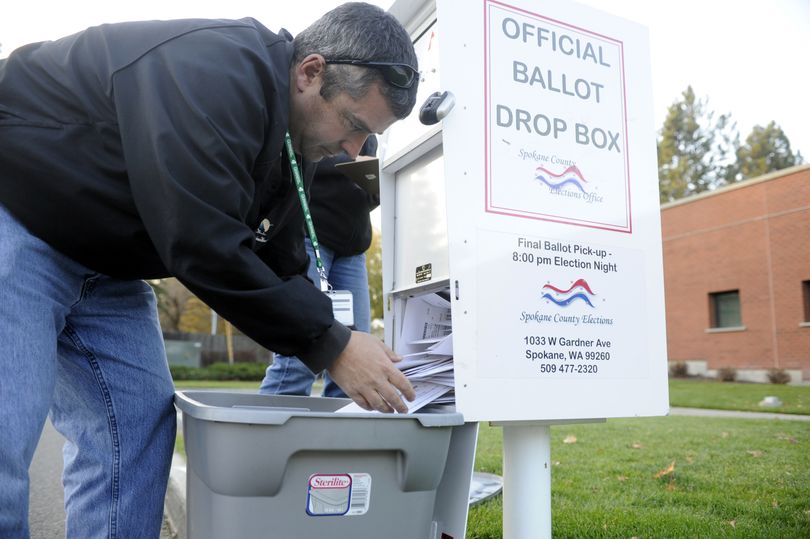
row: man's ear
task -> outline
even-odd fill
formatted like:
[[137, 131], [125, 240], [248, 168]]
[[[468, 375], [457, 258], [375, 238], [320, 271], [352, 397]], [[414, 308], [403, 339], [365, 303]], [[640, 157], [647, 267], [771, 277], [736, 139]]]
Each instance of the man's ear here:
[[310, 54], [303, 59], [295, 68], [295, 81], [296, 87], [299, 91], [303, 91], [308, 87], [314, 84], [320, 86], [326, 62], [323, 56], [319, 54]]

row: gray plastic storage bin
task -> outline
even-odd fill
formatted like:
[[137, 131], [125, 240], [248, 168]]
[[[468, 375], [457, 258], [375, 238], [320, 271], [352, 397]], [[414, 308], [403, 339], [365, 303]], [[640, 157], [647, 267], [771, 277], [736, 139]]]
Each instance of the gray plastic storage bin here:
[[351, 539], [370, 538], [463, 538], [466, 526], [467, 506], [478, 424], [465, 424], [460, 413], [435, 412], [406, 415], [388, 414], [335, 414], [336, 410], [351, 402], [347, 399], [260, 395], [249, 393], [202, 391], [177, 391], [174, 403], [181, 409], [187, 459], [187, 529], [189, 539], [260, 538], [298, 539], [305, 538]]

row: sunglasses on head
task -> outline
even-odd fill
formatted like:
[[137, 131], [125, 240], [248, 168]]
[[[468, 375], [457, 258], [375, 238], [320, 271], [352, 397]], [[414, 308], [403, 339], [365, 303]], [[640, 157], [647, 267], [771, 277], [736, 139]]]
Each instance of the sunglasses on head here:
[[392, 62], [376, 61], [346, 60], [326, 60], [326, 64], [344, 64], [371, 68], [376, 69], [381, 72], [385, 81], [392, 86], [404, 89], [410, 89], [415, 83], [417, 79], [418, 73], [416, 69], [408, 64]]

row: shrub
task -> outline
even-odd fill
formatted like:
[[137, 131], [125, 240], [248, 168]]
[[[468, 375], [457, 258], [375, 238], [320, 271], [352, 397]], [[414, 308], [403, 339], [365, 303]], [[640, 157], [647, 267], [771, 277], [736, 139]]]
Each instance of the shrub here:
[[232, 364], [224, 363], [215, 363], [207, 367], [199, 368], [184, 366], [170, 366], [171, 373], [174, 380], [230, 380], [253, 381], [261, 381], [264, 377], [267, 364], [263, 363], [236, 363]]
[[724, 382], [732, 382], [736, 380], [737, 372], [736, 368], [730, 367], [724, 367], [719, 369], [718, 370], [717, 377]]
[[205, 369], [196, 367], [184, 366], [170, 365], [170, 370], [173, 380], [193, 380], [206, 379], [203, 377], [199, 377], [205, 373]]
[[232, 364], [224, 363], [214, 363], [207, 368], [216, 380], [234, 380], [261, 381], [264, 377], [267, 365], [263, 363], [236, 363]]
[[783, 369], [777, 368], [769, 369], [768, 376], [769, 381], [773, 384], [786, 384], [790, 382], [791, 378], [790, 374]]
[[686, 362], [682, 361], [677, 361], [679, 362], [672, 363], [669, 368], [669, 373], [670, 377], [677, 378], [685, 378], [689, 376], [688, 370], [688, 366]]

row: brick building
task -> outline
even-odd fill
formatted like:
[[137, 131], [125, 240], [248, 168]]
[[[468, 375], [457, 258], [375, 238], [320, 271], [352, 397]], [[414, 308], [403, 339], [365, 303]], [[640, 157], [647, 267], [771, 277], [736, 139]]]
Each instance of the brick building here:
[[728, 367], [737, 369], [737, 380], [766, 381], [769, 369], [783, 369], [791, 374], [793, 382], [810, 380], [810, 165], [801, 165], [780, 171], [714, 191], [663, 205], [661, 209], [666, 302], [668, 353], [670, 362], [685, 361], [692, 374], [715, 375], [718, 369]]

